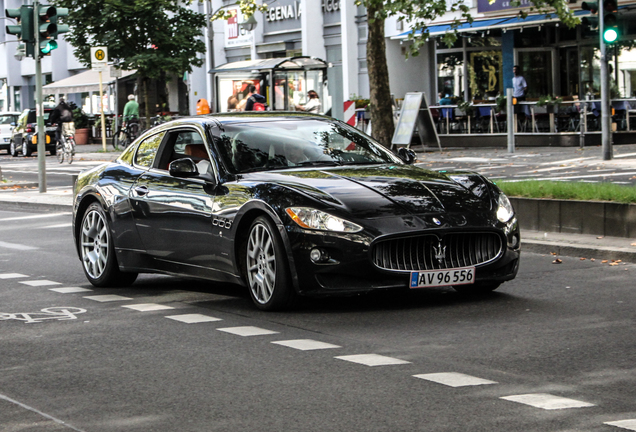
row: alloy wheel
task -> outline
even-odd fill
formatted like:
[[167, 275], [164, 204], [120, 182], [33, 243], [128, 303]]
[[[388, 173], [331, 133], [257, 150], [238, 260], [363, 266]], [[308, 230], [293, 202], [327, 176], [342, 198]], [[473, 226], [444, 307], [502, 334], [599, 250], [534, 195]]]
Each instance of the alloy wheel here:
[[87, 274], [94, 279], [98, 279], [104, 272], [108, 263], [109, 243], [108, 235], [109, 236], [107, 224], [102, 214], [95, 210], [88, 211], [83, 220], [81, 230], [81, 241], [82, 261]]
[[263, 223], [259, 223], [253, 226], [249, 236], [247, 248], [247, 271], [249, 286], [254, 298], [258, 303], [263, 304], [267, 303], [273, 295], [276, 282], [276, 255], [273, 238], [267, 227]]

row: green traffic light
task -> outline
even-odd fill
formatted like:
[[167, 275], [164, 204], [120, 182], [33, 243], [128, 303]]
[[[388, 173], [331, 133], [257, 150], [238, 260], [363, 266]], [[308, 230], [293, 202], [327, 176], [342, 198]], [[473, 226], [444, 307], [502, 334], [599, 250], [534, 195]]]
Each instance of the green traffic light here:
[[53, 50], [57, 48], [58, 46], [57, 42], [54, 40], [47, 40], [49, 41], [44, 41], [41, 43], [40, 50], [42, 54], [48, 54]]
[[605, 31], [604, 32], [603, 37], [604, 41], [610, 43], [615, 42], [618, 38], [618, 32], [614, 29], [609, 29]]

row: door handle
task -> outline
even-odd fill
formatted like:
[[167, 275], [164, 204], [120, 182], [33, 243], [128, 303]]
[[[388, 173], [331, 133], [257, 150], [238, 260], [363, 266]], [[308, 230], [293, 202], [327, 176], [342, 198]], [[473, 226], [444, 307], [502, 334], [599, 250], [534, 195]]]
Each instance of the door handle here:
[[149, 191], [147, 187], [145, 186], [138, 186], [134, 188], [134, 191], [138, 194], [136, 195], [142, 196], [147, 195]]

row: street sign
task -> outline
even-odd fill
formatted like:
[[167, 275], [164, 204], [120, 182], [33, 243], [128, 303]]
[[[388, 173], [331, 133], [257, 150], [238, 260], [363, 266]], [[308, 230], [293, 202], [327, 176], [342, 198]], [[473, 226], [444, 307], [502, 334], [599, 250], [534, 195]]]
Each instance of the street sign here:
[[91, 47], [91, 51], [90, 55], [91, 59], [91, 67], [93, 70], [106, 71], [107, 67], [108, 58], [107, 47]]

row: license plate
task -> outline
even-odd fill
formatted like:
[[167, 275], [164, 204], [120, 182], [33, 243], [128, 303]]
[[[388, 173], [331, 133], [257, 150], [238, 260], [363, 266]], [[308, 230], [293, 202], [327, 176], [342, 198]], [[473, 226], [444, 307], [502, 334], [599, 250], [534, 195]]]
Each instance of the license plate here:
[[10, 141], [10, 139], [8, 138], [4, 138], [4, 141], [5, 143]]
[[411, 272], [410, 288], [436, 287], [457, 285], [474, 284], [475, 267], [465, 267], [443, 270], [424, 271], [416, 272]]

